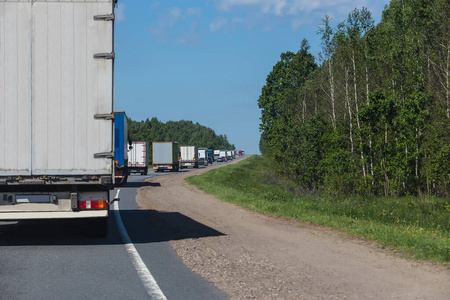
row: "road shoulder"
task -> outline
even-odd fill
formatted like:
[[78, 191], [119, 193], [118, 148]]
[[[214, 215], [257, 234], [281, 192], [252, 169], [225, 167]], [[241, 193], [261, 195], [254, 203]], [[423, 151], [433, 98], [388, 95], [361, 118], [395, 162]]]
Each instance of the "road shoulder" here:
[[209, 281], [234, 299], [251, 298], [318, 299], [338, 298], [343, 299], [377, 299], [384, 298], [407, 299], [415, 298], [428, 299], [450, 299], [450, 292], [447, 288], [450, 277], [449, 267], [423, 262], [416, 262], [405, 259], [379, 248], [376, 243], [352, 237], [329, 229], [294, 221], [288, 221], [258, 214], [219, 200], [212, 196], [204, 193], [184, 181], [185, 177], [199, 174], [210, 169], [210, 167], [197, 170], [148, 179], [154, 184], [139, 189], [137, 199], [140, 207], [160, 212], [152, 223], [165, 231], [170, 238], [172, 246], [188, 267]]

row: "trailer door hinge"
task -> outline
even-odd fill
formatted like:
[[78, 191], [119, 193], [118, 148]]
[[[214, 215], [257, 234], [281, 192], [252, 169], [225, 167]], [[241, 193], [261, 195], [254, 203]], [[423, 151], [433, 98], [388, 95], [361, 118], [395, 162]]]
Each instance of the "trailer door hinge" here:
[[113, 120], [115, 119], [113, 118], [115, 118], [113, 113], [111, 114], [96, 114], [94, 115], [94, 119], [99, 120], [97, 119]]
[[114, 59], [115, 57], [115, 53], [113, 52], [109, 53], [100, 53], [94, 54], [94, 58], [97, 59]]
[[99, 21], [113, 21], [115, 19], [115, 15], [113, 14], [107, 14], [105, 15], [96, 15], [94, 16], [94, 20]]
[[114, 152], [101, 152], [99, 153], [94, 153], [94, 158], [102, 158], [113, 159], [115, 156]]

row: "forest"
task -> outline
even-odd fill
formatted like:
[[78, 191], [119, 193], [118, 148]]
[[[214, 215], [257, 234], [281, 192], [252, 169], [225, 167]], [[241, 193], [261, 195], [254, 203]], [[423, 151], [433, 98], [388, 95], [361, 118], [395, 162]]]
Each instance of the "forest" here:
[[288, 51], [281, 54], [280, 59], [268, 75], [257, 104], [261, 110], [261, 129], [260, 149], [262, 154], [267, 157], [278, 175], [287, 177], [303, 187], [313, 190], [325, 190], [331, 193], [388, 196], [421, 195], [450, 196], [450, 0], [392, 0], [383, 12], [381, 21], [375, 26], [371, 13], [367, 8], [355, 9], [338, 25], [332, 26], [332, 20], [328, 15], [323, 18], [317, 32], [321, 38], [321, 52], [316, 58], [311, 54], [309, 42], [304, 39], [296, 53]]
[[[218, 135], [210, 128], [191, 121], [187, 121], [183, 120], [179, 121], [169, 121], [165, 123], [160, 121], [155, 117], [149, 120], [148, 118], [144, 121], [135, 121], [131, 119], [128, 119], [128, 127], [129, 137], [134, 141], [146, 141], [150, 146], [152, 142], [178, 142], [178, 145], [195, 145], [199, 147], [204, 147], [210, 149], [217, 149], [234, 150], [235, 146], [229, 143], [226, 135]], [[149, 155], [151, 155], [152, 147], [149, 147]]]

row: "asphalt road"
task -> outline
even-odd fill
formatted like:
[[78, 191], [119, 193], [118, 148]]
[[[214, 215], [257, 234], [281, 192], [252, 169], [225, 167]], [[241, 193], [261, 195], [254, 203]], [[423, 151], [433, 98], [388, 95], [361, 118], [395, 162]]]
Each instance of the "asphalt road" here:
[[[103, 239], [91, 238], [86, 235], [87, 226], [75, 221], [46, 221], [0, 222], [0, 299], [151, 299], [147, 283], [142, 278], [142, 266], [137, 266], [130, 255], [129, 248], [119, 230], [119, 226], [114, 213], [111, 209], [108, 237]], [[169, 241], [173, 238], [150, 224], [149, 218], [154, 214], [161, 212], [140, 210], [135, 200], [137, 189], [144, 184], [144, 180], [153, 176], [170, 176], [170, 172], [158, 173], [150, 172], [147, 176], [131, 175], [126, 186], [120, 188], [120, 200], [119, 205], [121, 219], [134, 248], [165, 297], [169, 299], [226, 299], [226, 295], [187, 268], [170, 246]], [[111, 192], [112, 197], [117, 194], [117, 189]], [[177, 213], [177, 218], [188, 218]]]

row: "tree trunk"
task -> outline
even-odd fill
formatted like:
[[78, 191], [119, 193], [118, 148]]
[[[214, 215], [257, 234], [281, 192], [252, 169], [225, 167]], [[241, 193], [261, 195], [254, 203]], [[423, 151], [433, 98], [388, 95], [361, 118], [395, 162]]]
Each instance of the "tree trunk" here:
[[384, 167], [384, 171], [385, 183], [384, 182], [385, 190], [385, 197], [387, 197], [389, 193], [389, 177], [387, 171], [387, 155], [386, 150], [388, 147], [388, 133], [387, 128], [388, 130], [388, 125], [389, 124], [385, 123], [385, 144], [384, 148], [382, 161], [385, 163], [383, 163]]
[[333, 62], [331, 57], [328, 64], [329, 66], [330, 85], [330, 94], [332, 109], [332, 121], [333, 129], [336, 130], [336, 121], [335, 106], [335, 102], [334, 79], [333, 72], [332, 68], [333, 68], [332, 62]]
[[447, 53], [446, 72], [446, 94], [447, 112], [447, 118], [450, 118], [450, 102], [449, 95], [450, 97], [449, 90], [449, 79], [450, 73], [449, 75], [450, 63], [450, 44], [449, 42], [447, 49]]
[[353, 73], [354, 89], [354, 93], [356, 112], [356, 117], [360, 140], [361, 153], [361, 160], [363, 175], [365, 178], [366, 174], [366, 169], [364, 161], [364, 155], [362, 139], [361, 133], [361, 129], [359, 117], [358, 115], [359, 111], [357, 91], [356, 70], [355, 57], [354, 51], [353, 49], [352, 53]]
[[367, 42], [365, 42], [365, 67], [366, 91], [366, 102], [368, 106], [369, 104], [369, 82], [368, 67], [367, 63], [368, 61], [367, 46]]
[[353, 132], [353, 125], [351, 109], [350, 101], [349, 96], [348, 72], [348, 70], [346, 67], [345, 72], [345, 97], [346, 105], [348, 109], [349, 120], [349, 124], [350, 128], [349, 137], [351, 145], [351, 152], [353, 155], [354, 151]]

